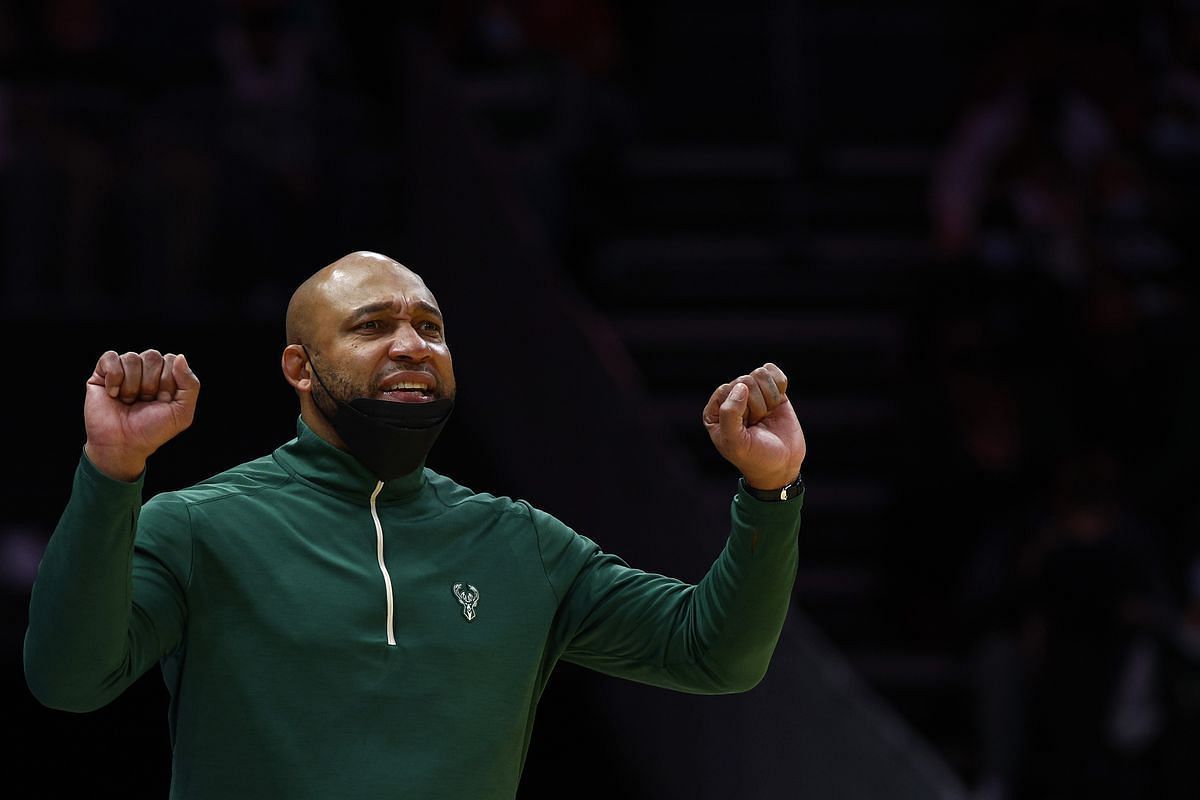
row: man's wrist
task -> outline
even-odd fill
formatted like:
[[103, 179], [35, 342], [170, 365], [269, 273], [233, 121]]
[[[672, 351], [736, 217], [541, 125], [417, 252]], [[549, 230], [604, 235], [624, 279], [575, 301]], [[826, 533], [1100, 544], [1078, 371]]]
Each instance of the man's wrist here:
[[120, 481], [130, 483], [135, 482], [145, 470], [146, 464], [146, 459], [135, 456], [131, 458], [127, 456], [122, 458], [113, 457], [102, 450], [85, 443], [84, 454], [93, 467], [99, 472], [109, 478]]
[[797, 474], [794, 480], [781, 487], [768, 489], [764, 489], [753, 486], [744, 476], [738, 479], [742, 489], [751, 496], [763, 501], [772, 502], [786, 501], [802, 494], [804, 489], [802, 474]]

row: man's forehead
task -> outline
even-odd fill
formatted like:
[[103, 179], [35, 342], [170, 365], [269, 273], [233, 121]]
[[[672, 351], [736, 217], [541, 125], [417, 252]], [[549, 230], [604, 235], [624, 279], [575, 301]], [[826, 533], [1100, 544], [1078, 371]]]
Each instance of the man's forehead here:
[[358, 264], [332, 269], [326, 284], [326, 295], [340, 309], [351, 310], [367, 304], [402, 306], [418, 302], [437, 307], [436, 300], [419, 275], [396, 262], [372, 264], [367, 269]]

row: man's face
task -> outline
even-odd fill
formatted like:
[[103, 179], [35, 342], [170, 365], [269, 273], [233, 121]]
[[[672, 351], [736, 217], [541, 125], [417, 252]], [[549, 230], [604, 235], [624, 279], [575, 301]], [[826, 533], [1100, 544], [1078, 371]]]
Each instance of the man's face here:
[[324, 411], [335, 411], [323, 397], [325, 387], [336, 398], [347, 402], [362, 397], [401, 403], [423, 403], [455, 397], [456, 385], [441, 313], [431, 293], [418, 276], [397, 263], [380, 259], [378, 263], [357, 263], [335, 270], [324, 285], [311, 343], [306, 343], [322, 383], [314, 380], [313, 398]]

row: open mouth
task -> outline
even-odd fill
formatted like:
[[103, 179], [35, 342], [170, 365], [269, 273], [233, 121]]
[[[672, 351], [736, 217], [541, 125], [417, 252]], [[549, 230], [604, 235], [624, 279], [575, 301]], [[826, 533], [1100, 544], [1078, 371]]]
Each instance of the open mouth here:
[[421, 402], [427, 402], [435, 399], [434, 388], [427, 383], [415, 381], [400, 381], [385, 386], [382, 391], [383, 398], [391, 401], [412, 403]]

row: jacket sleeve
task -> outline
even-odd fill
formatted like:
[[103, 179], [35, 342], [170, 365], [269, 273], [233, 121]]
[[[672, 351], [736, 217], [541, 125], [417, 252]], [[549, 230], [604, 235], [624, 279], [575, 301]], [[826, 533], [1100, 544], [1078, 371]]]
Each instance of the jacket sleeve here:
[[111, 702], [162, 657], [174, 651], [181, 643], [186, 614], [184, 589], [190, 564], [190, 533], [184, 504], [168, 495], [161, 495], [141, 508], [143, 477], [130, 484], [104, 476], [84, 455], [76, 471], [71, 495], [47, 546], [32, 589], [24, 648], [24, 668], [28, 688], [42, 704], [57, 709], [80, 712], [95, 710]]
[[698, 585], [634, 569], [548, 515], [534, 512], [545, 565], [560, 602], [554, 637], [564, 659], [610, 675], [685, 692], [711, 694], [747, 691], [759, 683], [765, 674], [789, 609], [798, 561], [798, 533], [803, 495], [788, 501], [762, 502], [739, 490], [731, 505], [731, 532], [724, 549]]

